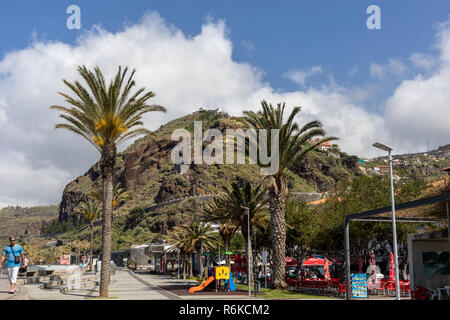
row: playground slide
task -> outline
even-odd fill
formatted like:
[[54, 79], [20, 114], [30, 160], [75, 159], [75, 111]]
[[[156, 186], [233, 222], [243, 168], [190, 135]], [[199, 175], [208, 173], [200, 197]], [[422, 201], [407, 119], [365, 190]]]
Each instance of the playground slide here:
[[236, 286], [233, 280], [233, 276], [231, 272], [230, 275], [229, 279], [227, 279], [225, 280], [225, 284], [228, 284], [229, 281], [229, 289], [230, 291], [234, 291], [236, 290]]
[[234, 291], [236, 290], [236, 286], [233, 280], [233, 276], [231, 272], [230, 273], [229, 281], [230, 281], [229, 287], [230, 291]]
[[192, 287], [189, 289], [189, 293], [192, 293], [203, 290], [206, 287], [215, 279], [214, 276], [210, 276], [210, 277], [198, 286]]

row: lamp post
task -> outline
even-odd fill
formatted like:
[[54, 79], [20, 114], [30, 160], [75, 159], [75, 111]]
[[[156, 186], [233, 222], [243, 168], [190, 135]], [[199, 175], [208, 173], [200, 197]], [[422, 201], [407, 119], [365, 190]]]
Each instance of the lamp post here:
[[201, 231], [200, 246], [201, 244], [200, 253], [200, 267], [199, 265], [200, 272], [200, 276], [203, 281], [203, 248], [202, 244], [203, 236], [203, 227], [201, 222], [200, 226], [201, 227]]
[[180, 263], [179, 254], [180, 252], [178, 248], [177, 251], [177, 279], [180, 279]]
[[254, 247], [253, 264], [253, 275], [255, 286], [255, 290], [254, 288], [255, 293], [255, 297], [256, 297], [257, 291], [257, 285], [256, 268], [256, 254], [257, 256], [256, 249], [256, 228], [253, 228], [254, 236]]
[[248, 223], [248, 235], [247, 239], [248, 245], [247, 244], [248, 249], [247, 256], [247, 273], [248, 291], [248, 295], [251, 296], [250, 271], [250, 267], [249, 262], [251, 246], [250, 233], [250, 223], [249, 208], [247, 207], [242, 206], [240, 207], [244, 209], [247, 211]]
[[400, 300], [399, 280], [398, 259], [397, 252], [398, 254], [397, 243], [396, 229], [395, 210], [394, 191], [393, 184], [392, 163], [392, 159], [391, 152], [393, 149], [387, 146], [377, 142], [372, 145], [375, 147], [388, 152], [389, 163], [390, 183], [391, 198], [392, 214], [392, 219], [393, 241], [393, 252], [394, 256], [395, 276], [395, 280], [396, 300]]

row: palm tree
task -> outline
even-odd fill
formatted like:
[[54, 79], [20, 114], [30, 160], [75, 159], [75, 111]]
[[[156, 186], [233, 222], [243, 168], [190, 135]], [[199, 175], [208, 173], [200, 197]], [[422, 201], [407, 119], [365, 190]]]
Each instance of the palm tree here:
[[80, 207], [77, 211], [78, 212], [84, 216], [89, 222], [90, 230], [90, 263], [89, 270], [92, 271], [93, 269], [93, 247], [94, 225], [94, 220], [96, 220], [101, 214], [101, 210], [97, 202], [93, 201], [94, 200], [90, 200], [86, 203], [82, 203]]
[[[287, 171], [300, 161], [306, 154], [325, 141], [338, 140], [334, 137], [328, 137], [312, 141], [313, 138], [319, 136], [323, 138], [326, 134], [322, 127], [322, 123], [316, 120], [307, 123], [301, 127], [294, 121], [295, 116], [301, 111], [301, 107], [294, 107], [285, 123], [284, 120], [285, 103], [279, 104], [275, 107], [263, 100], [262, 103], [262, 110], [257, 112], [249, 111], [244, 111], [244, 121], [249, 128], [258, 129], [279, 129], [279, 167], [276, 173], [268, 176], [269, 180], [269, 190], [271, 221], [271, 247], [272, 247], [274, 286], [276, 288], [286, 288], [285, 275], [286, 234], [285, 215], [285, 205], [288, 192], [288, 186], [286, 176]], [[269, 132], [268, 144], [270, 147], [270, 130]]]
[[[132, 199], [132, 195], [123, 188], [121, 184], [116, 184], [113, 188], [113, 193], [112, 210], [113, 210], [124, 202]], [[102, 202], [103, 195], [103, 191], [101, 187], [94, 189], [89, 193], [88, 197], [93, 199], [100, 203]], [[112, 215], [112, 219], [114, 219], [114, 215]]]
[[199, 266], [201, 266], [201, 248], [202, 248], [208, 251], [217, 247], [217, 240], [214, 236], [214, 232], [212, 228], [209, 224], [202, 223], [198, 221], [194, 221], [187, 225], [176, 226], [167, 234], [166, 239], [175, 246], [183, 253], [191, 256], [190, 265], [190, 277], [192, 277], [192, 254], [195, 252], [199, 253]]
[[218, 246], [217, 240], [214, 236], [214, 232], [212, 228], [209, 224], [200, 222], [199, 221], [195, 221], [188, 225], [186, 230], [187, 236], [190, 242], [190, 246], [195, 249], [198, 254], [199, 270], [199, 274], [202, 278], [201, 269], [201, 255], [203, 250], [210, 251]]
[[[219, 234], [223, 241], [224, 245], [224, 249], [225, 253], [229, 250], [232, 238], [236, 232], [239, 228], [239, 224], [232, 220], [232, 215], [228, 211], [228, 206], [222, 197], [215, 198], [203, 208], [202, 217], [205, 221], [214, 221], [220, 223]], [[227, 267], [230, 267], [230, 259], [228, 254], [226, 263]]]
[[108, 87], [99, 67], [95, 67], [93, 72], [84, 67], [79, 66], [77, 70], [89, 88], [85, 88], [79, 81], [70, 82], [62, 80], [74, 93], [75, 97], [59, 92], [71, 106], [70, 108], [59, 106], [53, 106], [49, 107], [63, 112], [60, 117], [69, 123], [56, 124], [55, 128], [63, 128], [83, 137], [88, 141], [101, 153], [100, 168], [103, 184], [103, 194], [102, 250], [102, 263], [100, 287], [100, 297], [107, 297], [110, 275], [111, 240], [112, 228], [113, 178], [116, 159], [117, 145], [126, 140], [142, 134], [149, 134], [149, 130], [142, 128], [142, 114], [153, 111], [165, 111], [164, 107], [156, 105], [148, 105], [147, 101], [155, 95], [152, 91], [145, 92], [145, 88], [141, 88], [133, 93], [130, 92], [135, 85], [133, 78], [135, 70], [132, 71], [127, 80], [125, 80], [128, 68], [120, 68]]
[[[266, 194], [266, 189], [261, 184], [254, 189], [250, 183], [247, 181], [242, 189], [237, 183], [232, 183], [231, 189], [224, 187], [224, 194], [219, 197], [214, 199], [204, 210], [204, 216], [209, 220], [223, 222], [234, 225], [236, 229], [239, 228], [245, 239], [245, 248], [247, 253], [249, 252], [248, 243], [248, 236], [252, 237], [253, 233], [253, 227], [262, 224], [266, 211], [265, 207], [268, 201]], [[247, 259], [250, 275], [249, 280], [253, 281], [252, 263], [253, 259], [251, 250]], [[250, 236], [248, 233], [248, 222], [247, 211], [243, 207], [249, 208], [250, 224]], [[228, 245], [232, 242], [230, 236]], [[226, 264], [229, 265], [229, 260]]]
[[[165, 238], [169, 243], [174, 245], [168, 249], [167, 252], [172, 252], [178, 250], [182, 258], [183, 263], [183, 267], [182, 271], [183, 275], [183, 279], [186, 279], [186, 266], [185, 259], [186, 261], [186, 256], [192, 254], [194, 250], [190, 246], [190, 242], [186, 232], [186, 228], [183, 228], [183, 226], [176, 226], [166, 234]], [[190, 271], [190, 275], [192, 274]]]
[[[219, 228], [219, 234], [223, 241], [224, 245], [224, 253], [226, 257], [226, 265], [229, 269], [231, 265], [230, 256], [230, 255], [226, 253], [228, 252], [231, 244], [231, 241], [234, 235], [238, 229], [238, 227], [230, 223], [225, 223], [221, 222]], [[220, 255], [219, 257], [219, 264], [220, 262]]]

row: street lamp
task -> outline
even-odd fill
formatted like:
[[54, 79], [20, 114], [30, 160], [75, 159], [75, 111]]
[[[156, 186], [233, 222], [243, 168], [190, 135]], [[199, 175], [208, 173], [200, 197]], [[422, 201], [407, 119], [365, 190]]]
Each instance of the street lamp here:
[[200, 246], [201, 244], [200, 253], [200, 267], [199, 265], [200, 271], [200, 276], [203, 281], [203, 247], [202, 243], [203, 237], [203, 227], [201, 222], [200, 224], [201, 231]]
[[390, 183], [391, 195], [392, 217], [393, 241], [394, 264], [395, 266], [395, 281], [396, 299], [400, 301], [399, 278], [397, 248], [396, 224], [395, 215], [395, 210], [394, 191], [393, 184], [392, 163], [392, 159], [391, 152], [393, 149], [383, 144], [377, 142], [372, 145], [375, 147], [388, 152], [389, 163]]
[[248, 235], [247, 239], [248, 243], [247, 248], [248, 246], [247, 259], [247, 274], [248, 288], [248, 292], [249, 296], [251, 296], [250, 271], [249, 261], [248, 261], [250, 257], [251, 244], [250, 235], [250, 223], [249, 208], [241, 205], [241, 208], [245, 209], [247, 211], [248, 223]]

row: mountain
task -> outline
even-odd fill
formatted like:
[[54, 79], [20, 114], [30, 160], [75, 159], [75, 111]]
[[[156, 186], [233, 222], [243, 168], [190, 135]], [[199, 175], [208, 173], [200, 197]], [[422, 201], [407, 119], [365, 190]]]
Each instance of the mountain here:
[[[200, 110], [192, 114], [173, 120], [162, 126], [153, 135], [148, 135], [137, 140], [125, 150], [117, 155], [114, 182], [120, 184], [133, 195], [133, 199], [123, 204], [114, 212], [114, 216], [127, 215], [133, 217], [131, 213], [145, 211], [155, 219], [144, 224], [153, 232], [160, 232], [162, 227], [158, 221], [163, 221], [167, 227], [180, 223], [199, 210], [199, 202], [195, 198], [190, 200], [194, 204], [176, 203], [156, 208], [156, 204], [183, 197], [215, 194], [223, 191], [222, 187], [229, 186], [233, 182], [243, 185], [246, 180], [261, 184], [264, 177], [259, 174], [259, 168], [255, 165], [244, 164], [220, 165], [192, 164], [187, 173], [179, 174], [177, 167], [171, 161], [170, 153], [178, 142], [171, 141], [171, 134], [175, 129], [184, 128], [192, 133], [194, 129], [194, 121], [202, 121], [203, 130], [213, 128], [225, 133], [225, 129], [245, 128], [238, 118], [216, 110]], [[293, 192], [323, 192], [333, 187], [339, 179], [360, 174], [357, 164], [358, 158], [339, 151], [331, 154], [317, 150], [312, 152], [288, 174], [289, 189]], [[86, 201], [87, 195], [92, 189], [102, 185], [98, 162], [84, 174], [68, 184], [63, 192], [58, 218], [60, 222], [69, 221], [76, 223], [80, 221], [80, 217], [73, 212], [80, 202]], [[129, 225], [135, 222], [124, 222]]]
[[38, 236], [40, 235], [42, 226], [57, 218], [59, 209], [59, 205], [48, 205], [50, 206], [27, 207], [12, 206], [6, 207], [0, 210], [0, 245], [3, 246], [8, 243], [8, 237], [12, 235], [18, 238], [26, 238]]
[[[450, 144], [448, 144], [431, 151], [405, 154], [393, 155], [392, 160], [393, 173], [401, 177], [420, 176], [429, 182], [441, 179], [447, 175], [442, 170], [442, 169], [450, 166]], [[380, 168], [383, 167], [387, 168], [388, 164], [388, 159], [387, 155], [382, 157], [378, 157], [370, 160], [367, 159], [358, 165], [362, 166], [366, 172], [372, 171], [376, 167]]]

